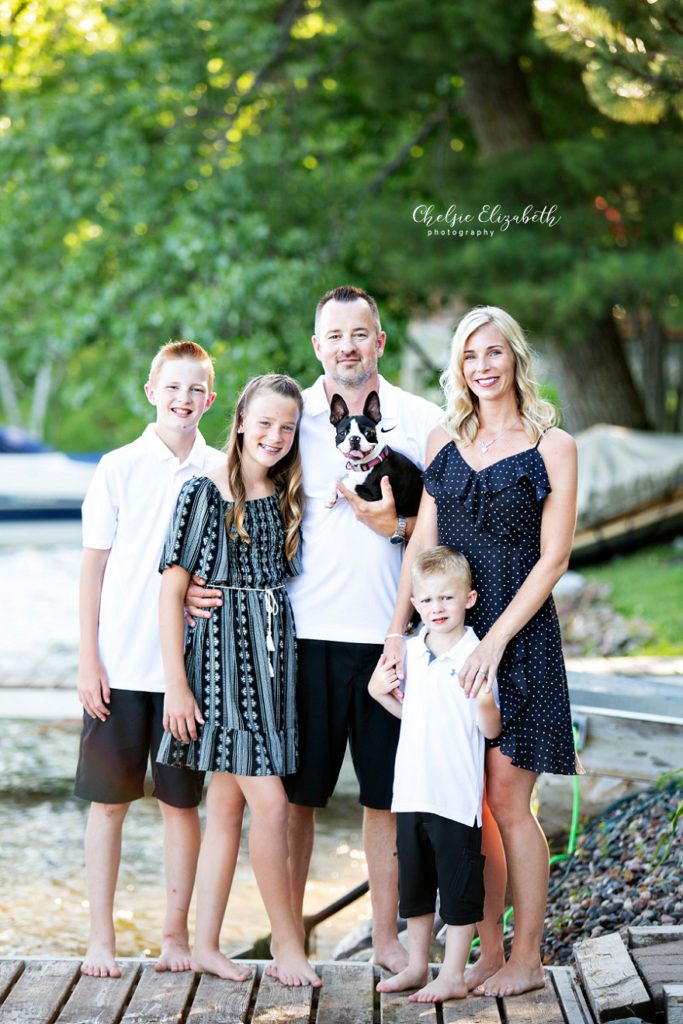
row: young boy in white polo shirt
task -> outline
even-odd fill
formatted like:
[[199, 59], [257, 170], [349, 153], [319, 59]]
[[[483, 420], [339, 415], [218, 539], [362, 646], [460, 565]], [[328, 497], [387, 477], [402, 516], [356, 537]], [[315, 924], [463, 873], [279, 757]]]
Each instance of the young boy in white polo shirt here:
[[[476, 922], [483, 918], [483, 856], [481, 852], [481, 821], [484, 774], [485, 738], [493, 739], [500, 733], [501, 721], [493, 685], [481, 689], [475, 699], [468, 699], [459, 683], [458, 672], [479, 641], [472, 629], [464, 625], [466, 610], [476, 602], [469, 564], [462, 554], [444, 545], [422, 552], [412, 564], [412, 602], [422, 619], [423, 629], [406, 643], [404, 692], [400, 690], [394, 662], [383, 655], [369, 683], [369, 693], [402, 722], [395, 766], [392, 811], [397, 813], [400, 914], [408, 920], [409, 964], [402, 972], [378, 984], [378, 991], [389, 992], [421, 987], [408, 998], [420, 1002], [436, 1002], [467, 996], [464, 972]], [[448, 925], [444, 961], [437, 978], [426, 985], [437, 888], [440, 896], [440, 915]]]
[[159, 800], [164, 824], [167, 906], [158, 970], [186, 970], [190, 967], [187, 920], [200, 839], [198, 810], [203, 784], [202, 774], [156, 764], [156, 752], [163, 733], [164, 676], [159, 643], [159, 561], [167, 529], [182, 483], [225, 461], [224, 454], [207, 446], [198, 430], [199, 420], [215, 399], [213, 365], [205, 349], [190, 340], [164, 344], [152, 362], [145, 392], [157, 416], [137, 440], [102, 457], [83, 503], [83, 552], [80, 583], [80, 654], [78, 694], [85, 711], [74, 794], [91, 802], [85, 840], [86, 877], [90, 912], [90, 936], [81, 972], [98, 977], [121, 975], [115, 959], [113, 908], [120, 856], [123, 822], [131, 801], [142, 797], [147, 763], [151, 759], [155, 795]]

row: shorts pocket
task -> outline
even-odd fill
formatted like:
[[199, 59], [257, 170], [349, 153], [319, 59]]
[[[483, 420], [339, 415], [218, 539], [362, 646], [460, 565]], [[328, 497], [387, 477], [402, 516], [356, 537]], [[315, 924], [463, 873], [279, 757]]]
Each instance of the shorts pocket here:
[[448, 916], [454, 919], [448, 923], [473, 923], [482, 919], [483, 915], [484, 889], [483, 875], [485, 858], [480, 852], [468, 849], [462, 849], [454, 864], [447, 896], [443, 894], [442, 901], [445, 910], [448, 904]]

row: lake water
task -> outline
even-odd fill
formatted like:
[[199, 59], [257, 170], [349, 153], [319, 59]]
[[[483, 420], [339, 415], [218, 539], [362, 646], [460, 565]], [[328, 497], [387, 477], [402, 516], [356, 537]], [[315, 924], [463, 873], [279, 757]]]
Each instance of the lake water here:
[[[79, 560], [78, 525], [64, 527], [57, 541], [52, 532], [39, 528], [20, 535], [0, 526], [0, 621], [3, 630], [0, 651], [0, 711], [2, 727], [0, 750], [0, 796], [2, 800], [2, 856], [0, 860], [0, 955], [82, 955], [89, 921], [83, 873], [83, 835], [88, 806], [70, 796], [80, 728], [73, 717], [44, 720], [41, 689], [66, 691], [75, 687], [78, 643], [77, 606]], [[125, 824], [122, 862], [116, 904], [117, 951], [123, 956], [157, 954], [164, 906], [161, 820], [155, 800], [145, 799], [133, 804]], [[350, 765], [346, 763], [340, 788], [327, 811], [321, 812], [305, 907], [309, 914], [332, 902], [366, 878], [360, 826], [361, 818]], [[268, 922], [250, 869], [245, 836], [222, 935], [222, 945], [226, 951], [245, 945], [268, 932]], [[314, 956], [327, 959], [341, 938], [371, 916], [367, 895], [319, 927], [314, 935]], [[35, 693], [35, 718], [12, 718], [13, 701], [7, 687], [20, 688], [23, 696]]]

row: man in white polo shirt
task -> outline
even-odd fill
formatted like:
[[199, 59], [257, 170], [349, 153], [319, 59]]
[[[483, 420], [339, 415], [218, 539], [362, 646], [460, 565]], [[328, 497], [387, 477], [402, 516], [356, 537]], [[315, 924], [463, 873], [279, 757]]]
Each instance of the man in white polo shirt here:
[[366, 398], [373, 389], [379, 392], [382, 418], [378, 431], [388, 444], [423, 468], [428, 436], [443, 416], [436, 405], [393, 386], [377, 373], [386, 340], [375, 300], [361, 289], [344, 286], [328, 292], [318, 303], [312, 344], [324, 372], [304, 394], [305, 405], [299, 432], [307, 506], [302, 527], [303, 572], [288, 585], [296, 622], [298, 657], [299, 772], [283, 780], [290, 799], [290, 855], [295, 911], [302, 914], [304, 891], [313, 846], [316, 808], [325, 806], [334, 790], [349, 739], [364, 812], [364, 841], [373, 911], [373, 941], [375, 961], [395, 972], [405, 968], [408, 958], [396, 935], [398, 891], [395, 818], [390, 811], [399, 722], [368, 695], [367, 684], [382, 652], [387, 627], [392, 617], [404, 541], [414, 526], [397, 516], [389, 482], [383, 479], [383, 500], [366, 503], [349, 492], [330, 509], [324, 506], [337, 465], [334, 427], [330, 422], [330, 401], [334, 393], [342, 395], [352, 414], [361, 412]]

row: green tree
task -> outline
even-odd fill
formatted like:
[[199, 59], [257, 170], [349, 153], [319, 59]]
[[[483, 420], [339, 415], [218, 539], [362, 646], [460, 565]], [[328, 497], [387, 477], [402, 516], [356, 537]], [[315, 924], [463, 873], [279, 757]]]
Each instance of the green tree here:
[[[412, 309], [457, 298], [503, 304], [556, 354], [567, 411], [575, 427], [602, 419], [643, 426], [646, 414], [623, 353], [618, 324], [646, 309], [665, 321], [677, 315], [680, 240], [674, 234], [680, 143], [678, 122], [669, 114], [657, 123], [622, 124], [595, 108], [572, 53], [558, 55], [550, 46], [551, 23], [535, 26], [528, 0], [418, 5], [402, 0], [254, 0], [228, 7], [213, 0], [15, 2], [5, 6], [0, 68], [5, 86], [0, 114], [0, 244], [3, 332], [0, 338], [0, 383], [6, 412], [13, 406], [54, 441], [72, 447], [107, 447], [130, 438], [145, 411], [141, 383], [152, 353], [167, 338], [190, 335], [208, 346], [216, 358], [219, 392], [228, 401], [246, 377], [265, 368], [287, 369], [309, 383], [316, 371], [308, 341], [313, 303], [326, 287], [352, 279], [376, 293], [395, 344]], [[557, 207], [555, 224], [496, 224], [492, 237], [435, 235], [412, 215], [419, 205], [477, 215], [487, 204], [516, 215], [526, 208]], [[214, 412], [214, 440], [223, 426]], [[661, 29], [662, 49], [671, 30]]]

